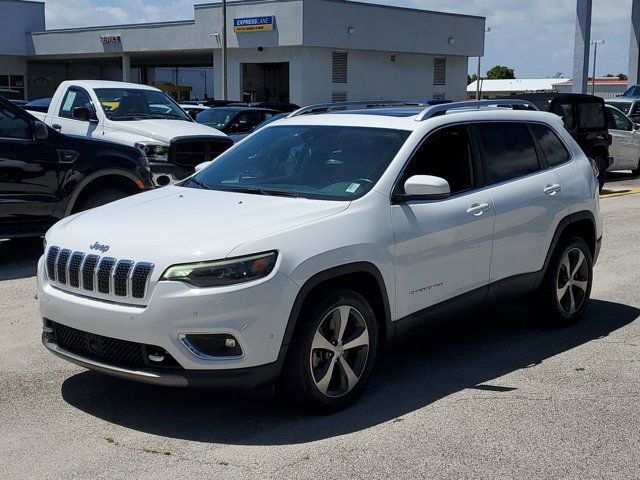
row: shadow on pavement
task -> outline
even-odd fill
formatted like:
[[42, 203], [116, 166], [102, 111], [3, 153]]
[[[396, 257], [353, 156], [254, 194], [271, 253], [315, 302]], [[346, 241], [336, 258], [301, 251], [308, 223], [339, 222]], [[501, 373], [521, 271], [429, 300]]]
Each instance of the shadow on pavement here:
[[0, 241], [0, 281], [18, 279], [31, 277], [36, 275], [37, 266], [37, 262], [43, 251], [43, 243], [41, 238], [25, 238], [5, 241]]
[[507, 395], [514, 387], [509, 385], [487, 386], [482, 384], [514, 371], [539, 364], [549, 358], [595, 339], [601, 338], [638, 319], [640, 310], [622, 304], [593, 300], [582, 322], [570, 328], [555, 330], [545, 329], [537, 325], [528, 310], [517, 306], [503, 306], [430, 331], [384, 353], [379, 359], [371, 384], [357, 403], [347, 410], [329, 416], [315, 416], [293, 411], [274, 401], [269, 402], [222, 394], [212, 391], [172, 389], [146, 385], [113, 378], [87, 371], [69, 378], [62, 384], [62, 395], [66, 402], [90, 415], [129, 428], [157, 435], [196, 441], [243, 445], [274, 445], [302, 443], [355, 432], [398, 418], [463, 389], [474, 388]]

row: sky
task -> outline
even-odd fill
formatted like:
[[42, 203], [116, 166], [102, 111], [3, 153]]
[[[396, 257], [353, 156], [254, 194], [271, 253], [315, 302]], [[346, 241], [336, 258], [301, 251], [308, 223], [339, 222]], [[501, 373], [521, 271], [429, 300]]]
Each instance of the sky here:
[[[572, 76], [573, 47], [575, 32], [575, 0], [365, 0], [371, 3], [377, 3], [485, 16], [492, 31], [487, 34], [483, 72], [494, 65], [504, 65], [514, 69], [518, 78], [535, 78], [552, 77], [559, 73], [568, 78]], [[212, 3], [216, 0], [197, 1], [191, 0], [45, 0], [47, 28], [58, 28], [176, 20], [193, 18], [193, 5], [199, 3]], [[627, 73], [630, 32], [631, 0], [594, 0], [592, 40], [605, 40], [605, 45], [598, 46], [597, 77], [609, 74]], [[476, 62], [472, 60], [469, 67], [470, 71], [476, 71]]]

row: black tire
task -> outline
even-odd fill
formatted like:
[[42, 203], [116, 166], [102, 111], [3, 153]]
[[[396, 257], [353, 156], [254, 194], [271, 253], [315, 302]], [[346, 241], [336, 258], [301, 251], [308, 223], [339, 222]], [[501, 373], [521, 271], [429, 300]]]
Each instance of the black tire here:
[[129, 196], [131, 193], [120, 189], [110, 188], [102, 189], [91, 194], [82, 200], [78, 207], [73, 211], [79, 212], [98, 207]]
[[[593, 276], [593, 262], [591, 252], [586, 242], [581, 237], [573, 237], [558, 245], [553, 255], [539, 292], [534, 312], [540, 316], [542, 323], [552, 327], [564, 327], [576, 323], [584, 314], [587, 308], [592, 286]], [[569, 260], [570, 269], [576, 272], [572, 277], [573, 281], [567, 288], [569, 277], [566, 273], [566, 263], [562, 263], [566, 255]], [[583, 257], [583, 263], [578, 265], [580, 256], [577, 252], [581, 253]], [[571, 304], [572, 299], [576, 310], [572, 311]], [[562, 294], [563, 287], [566, 293]], [[581, 290], [585, 284], [586, 288]]]
[[[351, 290], [343, 289], [314, 299], [302, 310], [289, 349], [278, 388], [280, 396], [289, 403], [299, 408], [320, 413], [328, 413], [340, 410], [352, 404], [365, 388], [373, 370], [378, 350], [379, 330], [375, 314], [368, 301], [360, 294]], [[331, 312], [335, 312], [341, 306], [350, 306], [344, 344], [348, 345], [349, 339], [360, 338], [358, 334], [362, 327], [357, 323], [364, 321], [368, 334], [368, 347], [359, 347], [339, 353], [334, 353], [321, 348], [311, 349], [315, 335], [331, 322]], [[323, 366], [335, 363], [334, 370], [325, 369], [333, 372], [325, 394], [318, 388], [318, 377], [321, 381]], [[342, 361], [351, 362], [355, 365], [351, 372], [361, 372], [352, 389], [348, 389], [346, 371], [342, 366]], [[328, 333], [323, 337], [328, 338], [332, 336]], [[314, 369], [320, 375], [314, 376]], [[347, 390], [340, 394], [340, 388]], [[366, 359], [362, 362], [364, 355]]]
[[632, 174], [638, 177], [640, 177], [640, 160], [636, 169], [632, 170]]

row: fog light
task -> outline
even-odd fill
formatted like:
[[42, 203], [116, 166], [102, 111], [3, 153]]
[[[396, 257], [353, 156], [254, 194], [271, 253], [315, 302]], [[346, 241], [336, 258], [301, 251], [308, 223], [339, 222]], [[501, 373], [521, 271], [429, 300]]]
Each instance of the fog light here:
[[232, 357], [241, 357], [243, 352], [239, 344], [234, 336], [230, 334], [180, 334], [179, 339], [193, 354], [202, 359], [218, 359]]

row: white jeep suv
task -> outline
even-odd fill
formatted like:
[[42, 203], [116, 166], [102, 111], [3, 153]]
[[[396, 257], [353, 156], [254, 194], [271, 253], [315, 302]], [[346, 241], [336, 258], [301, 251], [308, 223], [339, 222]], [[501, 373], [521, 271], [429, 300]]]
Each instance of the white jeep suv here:
[[442, 319], [509, 298], [531, 294], [543, 320], [559, 326], [576, 322], [586, 310], [592, 283], [592, 268], [600, 248], [602, 232], [597, 179], [591, 164], [555, 114], [523, 110], [519, 102], [496, 101], [440, 105], [428, 108], [367, 108], [363, 105], [309, 107], [272, 124], [232, 147], [201, 171], [179, 184], [131, 197], [66, 218], [50, 229], [38, 270], [39, 304], [44, 326], [43, 343], [52, 353], [81, 366], [124, 378], [169, 386], [203, 385], [247, 389], [276, 385], [284, 389], [288, 398], [319, 409], [337, 409], [349, 404], [364, 390], [383, 346]]

